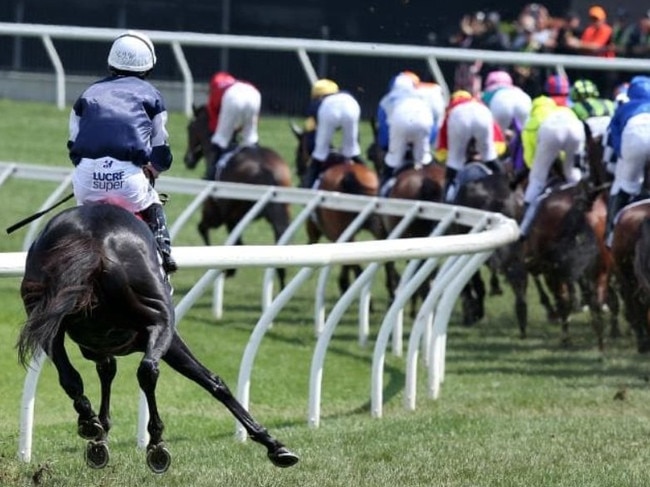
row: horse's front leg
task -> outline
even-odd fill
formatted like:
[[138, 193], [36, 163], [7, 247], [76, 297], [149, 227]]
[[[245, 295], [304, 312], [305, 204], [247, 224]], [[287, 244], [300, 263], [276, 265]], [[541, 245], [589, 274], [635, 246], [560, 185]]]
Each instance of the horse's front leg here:
[[200, 385], [227, 408], [243, 426], [252, 440], [261, 444], [267, 448], [267, 455], [274, 465], [280, 467], [291, 467], [299, 461], [298, 456], [285, 447], [282, 443], [270, 435], [264, 427], [255, 421], [251, 415], [233, 395], [223, 380], [200, 363], [194, 356], [178, 334], [174, 334], [171, 346], [162, 359], [175, 370], [184, 376]]
[[73, 402], [73, 406], [78, 415], [78, 434], [83, 438], [89, 440], [86, 452], [86, 463], [93, 468], [102, 468], [107, 465], [109, 458], [108, 448], [106, 443], [107, 431], [93, 409], [89, 400], [84, 393], [84, 386], [81, 376], [71, 363], [64, 346], [64, 331], [60, 330], [53, 342], [51, 357], [53, 363], [58, 372], [60, 385]]

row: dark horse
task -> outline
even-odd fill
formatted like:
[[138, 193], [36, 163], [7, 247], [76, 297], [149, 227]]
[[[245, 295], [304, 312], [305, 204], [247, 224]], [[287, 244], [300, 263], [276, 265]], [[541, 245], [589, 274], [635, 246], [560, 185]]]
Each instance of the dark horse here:
[[[279, 153], [267, 147], [258, 147], [246, 147], [236, 151], [219, 174], [218, 180], [221, 181], [272, 186], [291, 187], [291, 172], [288, 165]], [[210, 245], [209, 230], [225, 224], [229, 232], [233, 230], [237, 224], [252, 207], [254, 202], [243, 200], [208, 198], [203, 204], [201, 221], [198, 225], [198, 230], [206, 246]], [[208, 116], [206, 106], [194, 107], [194, 116], [188, 125], [188, 145], [184, 158], [185, 167], [194, 169], [202, 157], [206, 160], [206, 166], [212, 162], [211, 135], [208, 123]], [[268, 203], [259, 215], [267, 220], [272, 228], [276, 242], [290, 224], [289, 205], [282, 203]], [[285, 274], [284, 269], [278, 269], [278, 276], [282, 287], [284, 287]], [[237, 244], [242, 244], [241, 239], [237, 239]]]
[[[111, 425], [109, 409], [111, 384], [116, 374], [116, 357], [138, 352], [144, 354], [137, 371], [138, 383], [146, 397], [149, 410], [147, 462], [154, 473], [163, 473], [170, 465], [171, 457], [162, 440], [164, 425], [158, 413], [155, 392], [161, 359], [179, 373], [198, 384], [226, 406], [245, 428], [252, 439], [267, 447], [269, 459], [278, 467], [293, 466], [299, 458], [256, 422], [232, 394], [222, 379], [203, 366], [193, 355], [176, 330], [172, 300], [159, 266], [156, 244], [150, 229], [134, 215], [119, 207], [107, 204], [97, 204], [68, 209], [53, 217], [29, 249], [20, 293], [28, 316], [17, 343], [19, 357], [24, 366], [40, 348], [50, 357], [58, 372], [60, 384], [72, 401], [78, 416], [78, 434], [89, 441], [86, 452], [86, 461], [92, 468], [103, 468], [108, 462], [107, 438]], [[85, 395], [82, 379], [71, 363], [64, 345], [65, 334], [78, 345], [84, 358], [95, 362], [101, 385], [101, 401], [98, 415]]]
[[[326, 167], [320, 175], [320, 190], [368, 196], [377, 196], [379, 182], [376, 173], [364, 165], [357, 163], [336, 153], [330, 153], [325, 163]], [[353, 212], [318, 207], [315, 212], [314, 218], [307, 221], [307, 235], [309, 244], [318, 242], [322, 235], [329, 240], [335, 242], [340, 237], [357, 215]], [[298, 141], [298, 145], [296, 153], [296, 167], [298, 176], [302, 178], [306, 171], [310, 158], [308, 147], [307, 133], [292, 125], [291, 128]], [[368, 231], [378, 240], [384, 239], [387, 235], [379, 215], [373, 214], [366, 221], [363, 228]], [[343, 265], [339, 280], [339, 288], [342, 293], [350, 286], [350, 273], [354, 272], [357, 277], [363, 272], [359, 265]], [[397, 283], [397, 276], [393, 263], [389, 262], [386, 265], [386, 284], [391, 300]]]
[[[522, 207], [522, 196], [511, 188], [511, 176], [505, 168], [502, 172], [489, 172], [481, 164], [471, 163], [458, 175], [466, 181], [460, 185], [453, 202], [455, 204], [503, 214], [518, 221], [521, 217]], [[488, 260], [487, 264], [490, 270], [491, 294], [502, 294], [497, 273], [502, 273], [511, 286], [515, 299], [515, 312], [521, 337], [525, 339], [527, 332], [527, 278], [521, 245], [516, 242], [495, 250]], [[481, 319], [484, 314], [485, 286], [478, 270], [461, 293], [464, 325], [470, 325]]]
[[624, 208], [621, 212], [615, 225], [611, 251], [614, 263], [614, 269], [615, 281], [624, 304], [626, 319], [637, 337], [637, 348], [640, 353], [650, 353], [650, 201], [645, 200]]

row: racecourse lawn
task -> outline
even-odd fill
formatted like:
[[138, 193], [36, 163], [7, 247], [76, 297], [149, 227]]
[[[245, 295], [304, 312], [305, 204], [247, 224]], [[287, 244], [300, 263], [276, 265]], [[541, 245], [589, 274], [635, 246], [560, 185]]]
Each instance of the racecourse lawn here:
[[[333, 337], [325, 360], [320, 427], [307, 426], [309, 374], [315, 341], [312, 324], [315, 278], [282, 310], [264, 339], [253, 368], [250, 394], [252, 415], [302, 458], [299, 464], [287, 470], [275, 468], [266, 458], [263, 446], [234, 440], [234, 418], [205, 392], [163, 365], [158, 390], [160, 412], [166, 428], [164, 437], [173, 458], [170, 471], [157, 477], [145, 465], [144, 453], [135, 447], [138, 395], [135, 373], [139, 356], [121, 358], [112, 401], [111, 460], [105, 470], [89, 470], [83, 459], [85, 444], [76, 434], [76, 419], [70, 400], [64, 395], [51, 364], [43, 367], [38, 388], [32, 462], [27, 464], [17, 460], [21, 395], [25, 371], [18, 365], [14, 345], [24, 315], [18, 294], [19, 278], [0, 278], [0, 486], [455, 486], [647, 486], [650, 482], [647, 463], [650, 428], [650, 370], [645, 356], [638, 355], [626, 324], [624, 338], [608, 340], [604, 354], [597, 351], [586, 313], [575, 313], [570, 326], [572, 343], [561, 346], [559, 326], [546, 321], [531, 288], [528, 339], [518, 339], [511, 292], [489, 298], [486, 318], [470, 329], [459, 324], [459, 309], [452, 315], [447, 345], [446, 373], [439, 400], [428, 398], [425, 364], [419, 366], [416, 411], [404, 410], [405, 359], [387, 354], [384, 376], [384, 417], [372, 418], [369, 411], [370, 375], [374, 338], [387, 306], [381, 272], [374, 287], [370, 346], [363, 348], [357, 344], [357, 306], [348, 310]], [[210, 295], [205, 295], [180, 323], [180, 332], [197, 356], [235, 390], [243, 351], [260, 313], [261, 270], [243, 269], [226, 282], [224, 316], [218, 321], [212, 316]], [[68, 166], [65, 149], [68, 113], [51, 105], [0, 100], [0, 160]], [[38, 209], [55, 184], [11, 179], [0, 188], [0, 223], [3, 229]], [[295, 141], [286, 118], [261, 117], [261, 142], [279, 150], [292, 164]], [[192, 178], [201, 176], [182, 167], [186, 118], [180, 113], [171, 113], [169, 129], [176, 162], [169, 175]], [[85, 380], [87, 393], [97, 406], [98, 385], [92, 364], [83, 360], [74, 346], [67, 347]], [[173, 278], [178, 300], [202, 274], [198, 271], [181, 270]], [[244, 234], [247, 243], [272, 243], [268, 227], [260, 221]], [[20, 251], [25, 231], [0, 238], [0, 251]], [[173, 221], [190, 199], [173, 193], [167, 211]], [[200, 245], [193, 220], [174, 244]], [[333, 278], [326, 295], [330, 309], [337, 295]], [[362, 147], [371, 141], [366, 122], [362, 127]], [[225, 240], [224, 229], [212, 233], [216, 243]], [[412, 319], [405, 317], [406, 342]]]

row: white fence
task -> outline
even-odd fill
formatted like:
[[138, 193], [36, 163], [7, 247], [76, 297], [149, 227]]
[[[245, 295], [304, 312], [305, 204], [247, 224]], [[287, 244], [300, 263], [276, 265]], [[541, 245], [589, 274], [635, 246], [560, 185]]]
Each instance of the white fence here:
[[[644, 72], [650, 72], [650, 60], [630, 58], [607, 59], [589, 56], [563, 55], [501, 51], [492, 51], [410, 45], [398, 45], [321, 40], [181, 32], [147, 31], [156, 44], [170, 45], [175, 59], [183, 78], [184, 108], [186, 114], [191, 115], [194, 94], [193, 75], [182, 48], [188, 46], [295, 52], [309, 82], [316, 81], [317, 75], [308, 53], [324, 53], [355, 56], [421, 59], [426, 61], [434, 77], [448, 94], [448, 87], [437, 61], [461, 61], [471, 62], [480, 59], [487, 63], [532, 65], [554, 67], [561, 71], [567, 68]], [[106, 28], [8, 23], [0, 22], [0, 35], [40, 38], [56, 73], [56, 104], [62, 110], [65, 105], [65, 70], [52, 39], [73, 39], [81, 41], [112, 41], [123, 30]]]
[[[266, 273], [262, 291], [263, 311], [252, 333], [242, 358], [236, 396], [248, 408], [251, 376], [254, 359], [262, 339], [280, 310], [304, 285], [317, 269], [325, 276], [332, 264], [369, 262], [363, 273], [337, 302], [325, 319], [324, 302], [315, 298], [315, 333], [317, 338], [310, 371], [308, 425], [319, 426], [323, 366], [328, 344], [343, 314], [355, 299], [360, 298], [359, 342], [366, 345], [368, 337], [368, 301], [370, 285], [381, 261], [408, 260], [395, 299], [383, 320], [374, 349], [371, 379], [371, 412], [374, 417], [382, 416], [383, 365], [389, 338], [393, 336], [393, 354], [402, 355], [402, 314], [405, 304], [436, 267], [438, 272], [428, 296], [419, 311], [410, 334], [407, 357], [406, 408], [415, 409], [416, 377], [419, 349], [423, 350], [428, 369], [429, 397], [437, 398], [443, 380], [447, 325], [454, 304], [463, 286], [494, 249], [513, 241], [519, 236], [517, 223], [499, 214], [441, 204], [357, 196], [300, 189], [242, 185], [164, 177], [157, 183], [161, 191], [194, 195], [194, 199], [172, 225], [172, 236], [177, 235], [194, 211], [210, 196], [268, 202], [284, 202], [302, 205], [302, 209], [280, 240], [286, 245], [317, 206], [355, 211], [359, 216], [351, 225], [351, 235], [373, 213], [403, 217], [401, 221], [386, 241], [343, 242], [334, 244], [196, 247], [174, 247], [173, 252], [181, 268], [208, 268], [205, 274], [177, 304], [176, 317], [178, 323], [192, 305], [226, 268], [252, 266], [265, 268], [294, 266], [302, 268], [278, 295], [273, 297], [271, 272]], [[48, 208], [69, 189], [70, 169], [0, 162], [0, 187], [12, 177], [44, 180], [58, 183], [57, 187], [43, 203], [40, 209]], [[37, 381], [44, 358], [42, 354], [35, 358], [27, 374], [22, 402], [19, 456], [27, 462], [31, 459], [33, 416]], [[438, 221], [431, 238], [399, 239], [400, 235], [416, 217]], [[0, 253], [0, 276], [20, 276], [24, 269], [25, 252]], [[144, 400], [141, 396], [138, 444], [145, 447], [147, 413]], [[228, 239], [231, 243], [264, 206], [254, 205]], [[443, 235], [452, 223], [466, 226], [470, 233], [462, 235]], [[30, 224], [24, 243], [25, 249], [37, 233], [39, 221]], [[245, 440], [245, 430], [237, 424], [238, 439]]]

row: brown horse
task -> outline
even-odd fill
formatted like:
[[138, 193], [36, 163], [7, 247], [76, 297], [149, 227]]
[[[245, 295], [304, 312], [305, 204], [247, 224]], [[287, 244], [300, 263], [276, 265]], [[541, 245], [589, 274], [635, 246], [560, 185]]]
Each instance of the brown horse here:
[[[325, 163], [325, 168], [319, 178], [319, 190], [369, 196], [377, 196], [379, 181], [375, 172], [362, 164], [356, 163], [350, 159], [336, 153], [330, 153]], [[332, 242], [336, 242], [357, 215], [353, 212], [317, 207], [313, 219], [308, 220], [306, 229], [309, 244], [316, 243], [323, 236]], [[306, 172], [311, 159], [308, 147], [308, 133], [302, 131], [292, 124], [291, 129], [298, 141], [296, 153], [296, 166], [298, 175], [301, 179]], [[373, 214], [364, 222], [363, 229], [371, 233], [377, 241], [386, 238], [387, 233], [379, 215]], [[359, 265], [343, 265], [339, 280], [339, 288], [342, 293], [350, 286], [350, 273], [354, 272], [357, 277], [363, 272]], [[397, 276], [393, 263], [386, 263], [386, 284], [391, 300], [397, 283]]]
[[646, 353], [650, 351], [650, 256], [648, 251], [650, 247], [650, 201], [645, 200], [629, 206], [623, 209], [615, 225], [611, 251], [613, 256], [615, 281], [624, 304], [626, 319], [637, 337], [637, 348], [640, 353]]
[[[234, 152], [231, 158], [218, 173], [217, 180], [221, 181], [261, 185], [291, 187], [291, 172], [287, 163], [279, 153], [267, 147], [246, 147]], [[198, 225], [198, 230], [205, 244], [210, 246], [209, 230], [225, 224], [230, 233], [242, 218], [253, 206], [254, 202], [243, 200], [208, 198], [203, 204], [201, 221]], [[185, 167], [194, 169], [202, 157], [206, 160], [206, 166], [212, 162], [211, 134], [209, 130], [207, 109], [204, 105], [194, 109], [194, 116], [188, 125], [188, 145], [184, 158]], [[258, 216], [268, 221], [272, 228], [276, 242], [290, 224], [289, 205], [282, 203], [269, 203]], [[278, 276], [282, 287], [284, 287], [285, 273], [284, 269], [278, 269]], [[243, 243], [240, 237], [236, 244]], [[233, 271], [227, 273], [232, 276]]]
[[[385, 195], [387, 197], [421, 201], [442, 202], [444, 190], [445, 168], [440, 163], [433, 162], [429, 164], [416, 166], [409, 164], [396, 172], [392, 185]], [[380, 175], [383, 170], [385, 153], [377, 142], [377, 127], [371, 119], [370, 123], [373, 130], [374, 140], [367, 149], [366, 154], [368, 159], [374, 164], [376, 172]], [[427, 237], [431, 234], [435, 225], [434, 221], [426, 219], [415, 219], [404, 232], [402, 237], [406, 238]], [[418, 298], [423, 300], [429, 291], [428, 284], [424, 284], [411, 299], [411, 316], [414, 316]], [[401, 219], [400, 217], [385, 215], [382, 220], [388, 234], [397, 226]]]
[[[577, 304], [584, 304], [588, 306], [600, 350], [604, 345], [603, 310], [606, 304], [610, 311], [610, 337], [615, 338], [620, 335], [618, 320], [619, 304], [617, 294], [610, 283], [613, 266], [612, 256], [605, 244], [605, 231], [607, 190], [611, 182], [611, 176], [606, 173], [602, 161], [603, 149], [601, 137], [592, 137], [589, 127], [585, 122], [586, 140], [586, 168], [589, 178], [577, 186], [569, 187], [551, 192], [540, 206], [526, 246], [526, 256], [529, 270], [535, 276], [542, 303], [550, 320], [558, 319], [562, 325], [564, 340], [568, 339], [568, 317]], [[538, 277], [543, 277], [554, 299], [555, 305], [544, 291]], [[576, 296], [577, 289], [581, 291], [581, 296]]]

